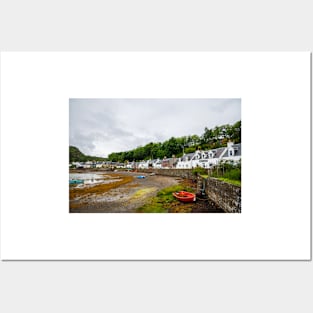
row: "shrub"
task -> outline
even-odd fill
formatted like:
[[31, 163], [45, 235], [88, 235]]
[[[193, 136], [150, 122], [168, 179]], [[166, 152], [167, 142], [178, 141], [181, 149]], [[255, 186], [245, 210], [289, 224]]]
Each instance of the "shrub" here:
[[193, 169], [192, 173], [195, 175], [199, 174], [200, 175], [206, 175], [208, 172], [208, 170], [204, 168], [200, 167], [195, 167], [197, 168]]
[[235, 168], [225, 172], [223, 176], [223, 177], [228, 179], [241, 181], [241, 170], [239, 168]]
[[236, 164], [229, 162], [224, 162], [220, 164], [212, 169], [211, 175], [212, 177], [221, 178], [225, 178], [230, 180], [241, 181], [241, 163]]

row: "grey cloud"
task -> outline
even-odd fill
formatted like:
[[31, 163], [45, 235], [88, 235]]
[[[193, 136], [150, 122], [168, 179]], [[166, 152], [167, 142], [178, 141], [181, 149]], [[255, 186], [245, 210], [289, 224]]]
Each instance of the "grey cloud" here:
[[70, 99], [69, 107], [70, 119], [70, 144], [86, 150], [85, 153], [90, 154], [107, 155], [112, 152], [129, 150], [151, 142], [163, 141], [173, 136], [183, 136], [193, 134], [202, 135], [205, 126], [211, 128], [215, 126], [228, 123], [231, 124], [240, 119], [241, 119], [241, 103], [240, 99]]
[[87, 135], [77, 133], [71, 136], [70, 137], [70, 145], [72, 145], [78, 147], [84, 154], [88, 154], [96, 148], [95, 144], [93, 143], [94, 141], [92, 136], [89, 135], [85, 136]]

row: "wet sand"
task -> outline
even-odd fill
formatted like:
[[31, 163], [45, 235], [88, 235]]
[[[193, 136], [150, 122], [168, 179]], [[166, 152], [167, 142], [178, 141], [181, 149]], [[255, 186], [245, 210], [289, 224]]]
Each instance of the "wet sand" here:
[[[161, 176], [155, 175], [151, 176], [146, 173], [120, 172], [115, 174], [127, 178], [125, 179], [126, 183], [116, 187], [114, 187], [101, 193], [101, 192], [94, 193], [90, 192], [86, 189], [83, 196], [74, 196], [72, 191], [71, 199], [69, 204], [71, 213], [100, 213], [104, 212], [111, 213], [132, 213], [139, 207], [145, 204], [148, 199], [155, 196], [159, 190], [179, 183], [181, 179], [173, 177]], [[139, 175], [144, 175], [146, 178], [140, 179], [136, 178]]]

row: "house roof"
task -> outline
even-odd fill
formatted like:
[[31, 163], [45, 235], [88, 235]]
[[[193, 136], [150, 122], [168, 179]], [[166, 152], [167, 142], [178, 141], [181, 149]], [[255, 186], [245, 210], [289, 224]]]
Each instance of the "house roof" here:
[[223, 148], [212, 149], [214, 150], [211, 150], [215, 152], [215, 156], [213, 157], [217, 158], [221, 157], [221, 156], [225, 150], [226, 149], [228, 148], [225, 147], [221, 147]]
[[191, 160], [195, 154], [196, 153], [189, 153], [184, 155], [183, 155], [182, 159], [181, 157], [182, 161], [186, 161], [188, 157], [188, 160]]
[[174, 161], [177, 159], [175, 158], [166, 158], [161, 161]]
[[[197, 154], [198, 155], [199, 155], [201, 160], [206, 159], [210, 159], [209, 156], [210, 151], [214, 152], [214, 154], [213, 158], [220, 158], [223, 156], [228, 156], [228, 148], [226, 147], [219, 147], [221, 148], [217, 148], [209, 150], [202, 151], [198, 151], [194, 153], [190, 153], [186, 154], [181, 157], [181, 161], [187, 161], [187, 157], [189, 161], [190, 160]], [[235, 144], [231, 147], [233, 147], [235, 152], [235, 156], [241, 156], [241, 143], [237, 143], [239, 144]], [[203, 155], [204, 153], [205, 157], [203, 159]]]
[[235, 156], [241, 156], [241, 143], [237, 143], [239, 144], [234, 144], [233, 146], [235, 150]]

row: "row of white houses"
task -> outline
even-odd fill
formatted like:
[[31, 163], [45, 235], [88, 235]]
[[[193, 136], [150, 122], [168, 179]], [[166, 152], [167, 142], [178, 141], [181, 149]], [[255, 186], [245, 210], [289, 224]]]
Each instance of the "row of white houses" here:
[[73, 162], [70, 164], [68, 165], [71, 167], [87, 169], [98, 168], [103, 168], [114, 167], [121, 168], [125, 167], [124, 164], [125, 163], [111, 162], [105, 161], [101, 162], [101, 161], [96, 162], [92, 161], [87, 161], [85, 162]]
[[229, 142], [226, 147], [219, 148], [206, 151], [197, 151], [194, 153], [185, 155], [180, 159], [176, 165], [176, 168], [189, 168], [202, 167], [208, 169], [215, 165], [216, 165], [222, 161], [228, 161], [239, 162], [241, 159], [241, 144], [236, 144]]
[[185, 154], [180, 158], [169, 158], [149, 160], [137, 162], [128, 162], [127, 164], [115, 162], [94, 162], [90, 161], [83, 163], [77, 162], [73, 162], [72, 165], [77, 168], [108, 168], [108, 167], [132, 169], [142, 169], [155, 168], [153, 169], [169, 168], [190, 169], [198, 167], [206, 168], [208, 169], [215, 165], [219, 164], [222, 160], [225, 161], [239, 162], [241, 159], [241, 143], [235, 144], [232, 142], [228, 142], [227, 147], [218, 148], [206, 151], [197, 150], [196, 152], [192, 153]]
[[241, 144], [234, 144], [233, 142], [229, 142], [226, 147], [219, 148], [206, 151], [201, 151], [199, 150], [193, 153], [186, 154], [179, 158], [169, 158], [161, 160], [154, 160], [142, 161], [136, 166], [131, 163], [128, 164], [129, 168], [136, 167], [140, 169], [155, 168], [172, 168], [189, 169], [199, 167], [206, 168], [208, 169], [222, 161], [226, 161], [239, 162], [241, 159]]

